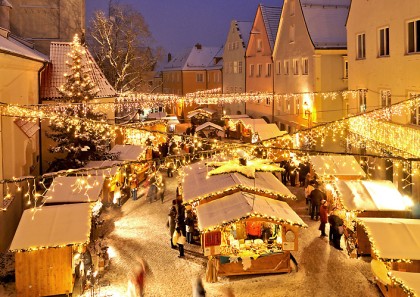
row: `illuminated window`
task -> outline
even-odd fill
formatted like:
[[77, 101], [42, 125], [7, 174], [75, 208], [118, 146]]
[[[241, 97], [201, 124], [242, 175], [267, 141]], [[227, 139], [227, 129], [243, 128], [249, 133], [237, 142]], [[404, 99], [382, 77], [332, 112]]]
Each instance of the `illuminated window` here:
[[390, 106], [391, 104], [391, 94], [390, 90], [380, 90], [381, 106], [382, 107]]
[[261, 76], [262, 70], [262, 64], [257, 64], [257, 72], [256, 76], [259, 77]]
[[[417, 125], [420, 126], [420, 107], [416, 107], [411, 110], [411, 124]], [[409, 93], [409, 98], [415, 98], [420, 96], [420, 93], [412, 92]]]
[[366, 112], [367, 106], [367, 94], [366, 90], [362, 89], [360, 89], [359, 92], [359, 111], [363, 113]]
[[242, 65], [242, 61], [239, 61], [238, 64], [238, 73], [242, 73], [243, 66]]
[[196, 76], [196, 82], [204, 82], [204, 78], [202, 73], [197, 73]]

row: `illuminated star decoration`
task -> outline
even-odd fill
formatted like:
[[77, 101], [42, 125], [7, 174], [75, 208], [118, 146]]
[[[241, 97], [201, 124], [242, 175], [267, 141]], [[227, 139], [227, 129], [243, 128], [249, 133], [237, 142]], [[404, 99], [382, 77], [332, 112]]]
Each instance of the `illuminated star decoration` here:
[[272, 164], [271, 160], [255, 158], [256, 159], [248, 160], [246, 161], [246, 165], [241, 165], [239, 160], [237, 159], [221, 162], [207, 162], [206, 165], [212, 167], [218, 167], [208, 172], [208, 176], [229, 173], [240, 173], [249, 178], [255, 178], [255, 171], [270, 172], [281, 172], [285, 170], [277, 165]]

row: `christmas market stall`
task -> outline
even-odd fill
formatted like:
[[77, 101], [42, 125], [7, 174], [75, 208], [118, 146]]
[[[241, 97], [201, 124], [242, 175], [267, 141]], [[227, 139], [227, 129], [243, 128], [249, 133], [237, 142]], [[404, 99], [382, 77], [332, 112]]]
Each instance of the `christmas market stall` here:
[[418, 288], [418, 280], [420, 280], [420, 243], [419, 239], [420, 229], [420, 220], [414, 219], [392, 218], [359, 218], [359, 222], [365, 229], [371, 243], [372, 252], [371, 253], [373, 259], [371, 263], [371, 267], [377, 281], [378, 286], [385, 297], [395, 297], [416, 296], [413, 292], [419, 293]]
[[219, 138], [220, 140], [224, 135], [224, 131], [223, 127], [220, 126], [211, 122], [206, 122], [196, 127], [196, 134], [202, 137], [215, 139]]
[[88, 202], [62, 205], [45, 206], [40, 209], [28, 209], [24, 211], [10, 247], [11, 251], [15, 252], [15, 278], [17, 297], [47, 296], [65, 294], [70, 295], [73, 291], [75, 276], [75, 258], [78, 248], [88, 243], [91, 226], [91, 206]]
[[[118, 154], [117, 161], [131, 161], [148, 160], [152, 158], [151, 151], [146, 150], [146, 146], [140, 145], [115, 145], [110, 151], [109, 153]], [[146, 174], [149, 168], [148, 163], [141, 163], [143, 164], [137, 163], [139, 164], [130, 164], [130, 172], [136, 174], [138, 183], [142, 182], [147, 178]]]
[[206, 107], [200, 107], [195, 109], [188, 112], [187, 118], [191, 119], [191, 123], [199, 125], [204, 123], [207, 121], [212, 119], [217, 113], [217, 111]]
[[225, 123], [225, 127], [226, 135], [227, 138], [240, 139], [241, 135], [241, 125], [239, 121], [240, 119], [249, 118], [249, 116], [245, 114], [242, 114], [238, 115], [225, 115], [221, 118], [223, 119]]
[[312, 173], [316, 175], [320, 180], [324, 181], [328, 181], [333, 179], [346, 180], [356, 180], [364, 178], [366, 175], [359, 163], [354, 156], [346, 155], [314, 155], [308, 157], [311, 164], [311, 169]]
[[393, 183], [387, 180], [366, 180], [344, 181], [340, 180], [336, 182], [337, 192], [337, 196], [332, 206], [345, 210], [345, 217], [344, 222], [346, 227], [344, 234], [346, 240], [346, 244], [349, 254], [353, 256], [362, 255], [369, 255], [371, 251], [370, 243], [364, 230], [357, 222], [357, 218], [364, 217], [374, 217], [379, 218], [383, 217], [398, 218], [409, 218], [411, 214], [410, 206], [412, 206], [411, 200], [401, 194]]
[[198, 227], [202, 233], [202, 244], [204, 251], [204, 255], [209, 257], [207, 276], [207, 281], [217, 281], [217, 276], [249, 274], [284, 273], [291, 273], [291, 256], [290, 251], [298, 251], [298, 231], [300, 227], [308, 227], [286, 202], [244, 192], [235, 193], [197, 206]]

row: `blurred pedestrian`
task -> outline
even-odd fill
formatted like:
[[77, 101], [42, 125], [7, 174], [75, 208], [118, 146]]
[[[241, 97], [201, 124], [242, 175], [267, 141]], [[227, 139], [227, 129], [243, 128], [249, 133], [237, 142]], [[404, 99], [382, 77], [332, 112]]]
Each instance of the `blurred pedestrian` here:
[[136, 266], [132, 275], [130, 278], [128, 286], [128, 294], [126, 294], [130, 297], [140, 297], [144, 296], [145, 277], [146, 273], [146, 267], [145, 263], [142, 259], [138, 259], [137, 262], [137, 266]]
[[194, 214], [191, 208], [191, 206], [188, 207], [186, 211], [185, 226], [186, 224], [186, 233], [187, 243], [192, 244], [194, 243], [193, 239], [193, 235], [194, 229], [195, 219]]
[[319, 236], [323, 237], [327, 236], [325, 232], [326, 223], [328, 222], [328, 207], [326, 199], [321, 201], [320, 212], [320, 223], [319, 230], [321, 231], [321, 235]]
[[179, 253], [180, 253], [178, 257], [181, 258], [185, 257], [184, 256], [184, 245], [186, 241], [186, 238], [184, 234], [179, 227], [176, 227], [175, 231], [173, 235], [173, 242], [177, 244], [178, 245]]
[[203, 285], [202, 280], [200, 277], [198, 277], [193, 284], [193, 297], [204, 297], [206, 296], [206, 292]]
[[176, 249], [177, 247], [176, 242], [173, 242], [173, 235], [175, 231], [176, 225], [177, 210], [176, 209], [176, 200], [172, 200], [172, 205], [170, 208], [168, 215], [168, 221], [167, 226], [169, 227], [169, 231], [170, 237], [171, 248]]
[[136, 174], [132, 174], [130, 178], [130, 188], [132, 199], [133, 201], [137, 200], [137, 191], [138, 185], [137, 180], [137, 176]]
[[329, 236], [330, 242], [335, 248], [339, 250], [343, 250], [340, 245], [341, 237], [344, 232], [344, 224], [343, 220], [339, 217], [339, 213], [337, 209], [334, 209], [331, 213], [328, 218], [328, 221], [330, 225], [330, 231]]

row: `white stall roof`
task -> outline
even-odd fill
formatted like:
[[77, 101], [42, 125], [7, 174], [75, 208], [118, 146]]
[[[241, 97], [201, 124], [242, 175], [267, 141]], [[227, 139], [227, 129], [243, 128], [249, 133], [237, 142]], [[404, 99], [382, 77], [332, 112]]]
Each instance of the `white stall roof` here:
[[397, 260], [397, 259], [420, 260], [420, 220], [416, 219], [379, 218], [359, 218], [359, 221], [365, 226], [368, 236], [374, 243], [374, 247], [378, 258], [387, 259], [392, 259]]
[[221, 118], [224, 119], [239, 119], [248, 118], [250, 117], [246, 114], [242, 114], [238, 115], [237, 114], [233, 115], [225, 115]]
[[256, 124], [256, 125], [252, 127], [254, 133], [258, 133], [259, 137], [259, 140], [262, 141], [269, 139], [274, 138], [287, 134], [287, 131], [282, 131], [278, 128], [276, 124], [270, 124], [264, 123], [266, 124]]
[[90, 176], [92, 177], [82, 176], [78, 177], [72, 176], [66, 177], [58, 177], [54, 179], [51, 185], [44, 196], [46, 204], [61, 203], [72, 203], [89, 202], [93, 202], [97, 201], [101, 193], [103, 187], [104, 179], [102, 176]]
[[390, 277], [394, 279], [399, 285], [404, 283], [404, 286], [408, 288], [416, 295], [413, 296], [420, 296], [420, 273], [406, 272], [390, 270]]
[[136, 161], [140, 159], [145, 151], [145, 146], [133, 145], [116, 145], [108, 152], [111, 153], [120, 153], [118, 160], [123, 161]]
[[204, 196], [209, 197], [219, 194], [227, 189], [238, 188], [241, 186], [251, 187], [261, 191], [266, 191], [281, 197], [294, 199], [295, 197], [286, 186], [284, 186], [271, 172], [256, 172], [255, 179], [248, 178], [239, 173], [230, 173], [208, 176], [206, 175], [213, 167], [208, 167], [204, 164], [208, 161], [204, 160], [184, 168], [185, 175], [182, 187], [183, 185], [183, 198], [185, 203], [190, 203]]
[[312, 165], [315, 172], [319, 177], [330, 176], [334, 176], [338, 178], [348, 176], [360, 177], [364, 177], [365, 173], [358, 162], [353, 156], [331, 155], [317, 155], [315, 156], [309, 156]]
[[205, 108], [198, 108], [189, 112], [188, 113], [187, 117], [190, 118], [200, 115], [207, 116], [209, 117], [215, 113], [216, 113], [216, 111], [212, 109], [204, 107]]
[[254, 131], [254, 127], [257, 125], [261, 125], [265, 124], [266, 126], [267, 122], [265, 120], [260, 118], [260, 119], [242, 118], [241, 118], [237, 120], [233, 120], [232, 118], [232, 121], [236, 122], [240, 122], [244, 125], [246, 129], [250, 129], [250, 130]]
[[253, 194], [241, 192], [237, 192], [235, 193], [224, 197], [198, 206], [197, 207], [198, 227], [202, 230], [222, 224], [224, 222], [230, 222], [241, 218], [248, 217], [252, 214], [257, 214], [266, 216], [274, 220], [281, 220], [291, 224], [295, 224], [306, 227], [307, 226], [291, 207], [285, 202], [276, 200]]
[[107, 167], [112, 166], [114, 167], [104, 169], [88, 171], [85, 172], [88, 174], [102, 176], [111, 177], [115, 175], [118, 171], [120, 167], [115, 165], [121, 164], [124, 162], [120, 161], [104, 160], [106, 161], [90, 161], [83, 167], [86, 168], [92, 168]]
[[401, 211], [408, 210], [405, 199], [391, 181], [386, 180], [364, 181], [360, 180], [344, 181], [339, 180], [337, 183], [337, 187], [340, 193], [340, 197], [344, 207], [347, 210], [353, 211], [376, 210], [397, 210]]
[[76, 204], [71, 204], [51, 206], [45, 206], [38, 210], [34, 213], [31, 208], [24, 211], [13, 239], [10, 250], [26, 250], [86, 243], [89, 239], [91, 224], [91, 205], [88, 203], [80, 203]]
[[196, 128], [196, 131], [199, 131], [207, 128], [208, 129], [216, 129], [222, 131], [224, 131], [223, 127], [220, 126], [211, 122], [205, 122], [204, 124], [200, 125]]

